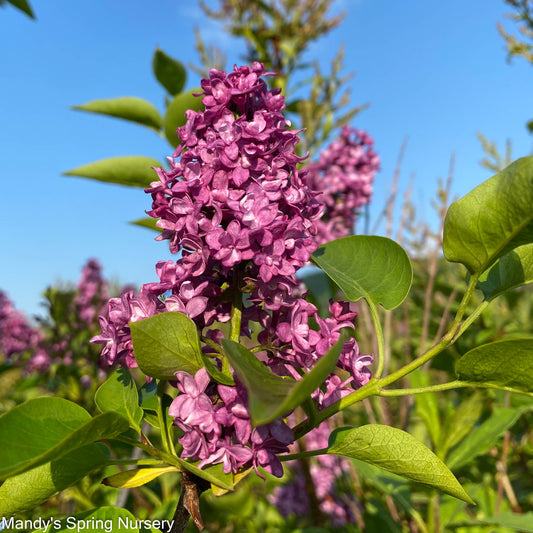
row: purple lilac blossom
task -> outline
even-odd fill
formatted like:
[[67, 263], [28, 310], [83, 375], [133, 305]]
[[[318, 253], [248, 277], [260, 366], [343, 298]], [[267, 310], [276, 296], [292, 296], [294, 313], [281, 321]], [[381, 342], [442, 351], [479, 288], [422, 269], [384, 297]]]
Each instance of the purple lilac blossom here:
[[[275, 373], [300, 379], [337, 340], [343, 327], [352, 327], [356, 313], [345, 303], [331, 303], [331, 319], [319, 319], [316, 308], [299, 292], [296, 271], [308, 262], [317, 245], [317, 224], [324, 208], [308, 183], [308, 173], [297, 168], [302, 159], [294, 152], [299, 139], [281, 113], [285, 105], [279, 89], [269, 91], [261, 76], [266, 75], [263, 65], [256, 63], [229, 72], [211, 70], [209, 79], [202, 80], [204, 112], [186, 111], [187, 123], [177, 130], [181, 143], [169, 160], [170, 170], [156, 169], [158, 178], [146, 191], [152, 195], [152, 208], [148, 213], [162, 230], [158, 240], [168, 240], [170, 252], [181, 255], [177, 261], [161, 261], [155, 266], [159, 282], [144, 284], [137, 296], [131, 291], [111, 300], [99, 318], [102, 333], [91, 340], [103, 345], [101, 359], [104, 366], [119, 364], [136, 367], [129, 323], [166, 311], [176, 311], [186, 314], [210, 341], [219, 342], [223, 335], [217, 324], [229, 321], [235, 293], [248, 293], [242, 312], [241, 336], [251, 337], [251, 323], [257, 323], [261, 329], [257, 340], [266, 349], [257, 355]], [[287, 452], [293, 441], [292, 430], [281, 419], [251, 430], [246, 391], [238, 382], [236, 387], [219, 386], [212, 381], [204, 368], [193, 376], [181, 371], [176, 372], [178, 394], [168, 411], [184, 434], [180, 439], [182, 456], [204, 465], [221, 463], [227, 473], [252, 465], [260, 476], [260, 468], [278, 477], [284, 472], [277, 455]], [[331, 376], [328, 386], [330, 393], [317, 391], [314, 396], [321, 408], [335, 395], [343, 395], [367, 380], [366, 367], [371, 360], [362, 360], [354, 341], [346, 344], [342, 354], [342, 368], [359, 373], [337, 383]], [[318, 323], [318, 331], [309, 326], [312, 320]]]
[[372, 186], [375, 175], [379, 169], [380, 160], [373, 148], [373, 138], [365, 132], [346, 126], [342, 129], [340, 136], [320, 153], [319, 160], [308, 165], [311, 186], [322, 193], [319, 199], [325, 203], [325, 214], [317, 223], [317, 240], [322, 243], [353, 234], [357, 212], [364, 205], [369, 203], [373, 191]]
[[41, 339], [41, 334], [34, 328], [30, 324], [22, 312], [16, 310], [6, 293], [0, 290], [0, 353], [7, 357], [11, 357], [22, 353], [28, 350], [35, 349]]

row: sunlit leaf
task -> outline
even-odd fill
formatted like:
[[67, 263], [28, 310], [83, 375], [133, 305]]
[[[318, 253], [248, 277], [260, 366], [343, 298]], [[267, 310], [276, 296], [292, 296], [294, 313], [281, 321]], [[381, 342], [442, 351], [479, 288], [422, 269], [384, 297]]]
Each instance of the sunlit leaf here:
[[533, 282], [533, 242], [516, 248], [502, 257], [489, 269], [481, 275], [478, 282], [478, 286], [482, 291], [486, 300], [490, 301], [502, 294], [513, 289]]
[[157, 180], [157, 175], [152, 167], [158, 168], [163, 166], [159, 161], [150, 157], [140, 156], [120, 156], [101, 160], [81, 166], [63, 173], [66, 176], [74, 176], [83, 177], [99, 181], [127, 186], [144, 188], [148, 187], [150, 183]]
[[347, 298], [353, 302], [363, 298], [375, 304], [380, 304], [387, 309], [392, 309], [400, 305], [405, 298], [410, 288], [412, 281], [412, 269], [409, 258], [403, 249], [396, 242], [384, 237], [361, 235], [356, 235], [335, 240], [320, 246], [312, 255], [312, 261], [324, 271], [342, 290]]
[[118, 98], [94, 100], [84, 104], [72, 106], [72, 109], [105, 115], [137, 123], [153, 129], [159, 132], [163, 124], [163, 120], [159, 112], [155, 106], [149, 102], [141, 98], [135, 97], [118, 97]]
[[341, 455], [361, 460], [369, 463], [409, 479], [440, 490], [469, 503], [474, 503], [461, 486], [447, 466], [427, 447], [408, 433], [392, 427], [376, 424], [372, 424], [354, 428], [339, 428], [330, 435], [328, 453]]
[[93, 418], [81, 407], [67, 400], [57, 397], [31, 399], [0, 416], [0, 480], [18, 474], [42, 464], [59, 458], [72, 450], [100, 440], [112, 438], [128, 430], [128, 423], [121, 415], [109, 412]]
[[157, 219], [155, 219], [151, 217], [144, 217], [130, 222], [130, 224], [146, 228], [160, 233], [162, 231], [161, 228], [157, 227], [156, 222], [157, 224]]
[[164, 474], [171, 472], [179, 472], [179, 469], [173, 466], [167, 466], [165, 467], [153, 467], [141, 468], [133, 470], [129, 470], [115, 474], [106, 478], [102, 481], [102, 484], [118, 488], [130, 488], [144, 485]]
[[533, 338], [513, 339], [498, 341], [474, 348], [461, 357], [456, 364], [456, 374], [460, 380], [485, 384], [491, 384], [502, 387], [508, 387], [527, 392], [533, 392]]
[[109, 461], [102, 449], [102, 445], [91, 444], [72, 451], [59, 458], [9, 478], [0, 486], [0, 516], [10, 516], [35, 509], [35, 507], [46, 501], [56, 493], [73, 485], [89, 473], [103, 466]]
[[176, 312], [165, 312], [139, 321], [130, 323], [134, 353], [139, 368], [147, 375], [159, 379], [175, 379], [176, 371], [184, 371], [194, 375], [203, 365], [197, 328], [193, 321], [184, 314]]
[[445, 219], [443, 238], [444, 254], [448, 260], [464, 264], [471, 273], [482, 273], [498, 259], [520, 245], [533, 242], [533, 157], [525, 157], [518, 160], [491, 178], [487, 180], [450, 206]]

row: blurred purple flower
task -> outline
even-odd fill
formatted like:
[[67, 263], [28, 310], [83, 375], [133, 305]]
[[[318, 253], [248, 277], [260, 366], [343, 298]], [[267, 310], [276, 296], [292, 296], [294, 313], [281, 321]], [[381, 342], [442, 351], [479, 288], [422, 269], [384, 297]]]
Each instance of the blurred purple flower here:
[[325, 204], [324, 215], [317, 224], [318, 228], [317, 240], [322, 243], [353, 234], [357, 211], [364, 205], [369, 203], [373, 191], [372, 186], [376, 174], [379, 169], [380, 160], [373, 148], [373, 138], [365, 132], [346, 126], [342, 130], [340, 136], [322, 151], [318, 161], [308, 164], [311, 185], [315, 190], [323, 192], [319, 199]]

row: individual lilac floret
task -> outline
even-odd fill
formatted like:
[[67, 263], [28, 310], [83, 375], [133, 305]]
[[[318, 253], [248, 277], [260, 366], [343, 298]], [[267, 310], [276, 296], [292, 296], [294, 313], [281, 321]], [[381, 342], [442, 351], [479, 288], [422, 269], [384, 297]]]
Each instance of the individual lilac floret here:
[[11, 301], [6, 294], [0, 290], [0, 353], [7, 357], [11, 357], [36, 347], [41, 339], [41, 334], [34, 328], [29, 323], [23, 313], [15, 309]]
[[325, 214], [317, 224], [318, 228], [317, 241], [323, 243], [353, 234], [358, 209], [369, 202], [373, 191], [372, 186], [376, 174], [379, 169], [380, 160], [373, 148], [373, 138], [365, 132], [346, 126], [342, 129], [341, 135], [320, 153], [319, 161], [308, 165], [311, 185], [315, 190], [323, 192], [320, 198], [325, 204]]

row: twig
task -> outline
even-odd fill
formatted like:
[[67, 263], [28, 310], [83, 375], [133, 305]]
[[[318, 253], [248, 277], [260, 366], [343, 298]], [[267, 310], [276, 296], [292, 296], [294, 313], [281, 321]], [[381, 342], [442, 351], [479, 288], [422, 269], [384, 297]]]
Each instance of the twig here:
[[204, 526], [199, 507], [199, 500], [201, 493], [210, 486], [207, 482], [188, 472], [184, 471], [181, 477], [181, 494], [173, 518], [173, 525], [168, 533], [183, 533], [185, 530], [189, 521], [189, 517], [192, 517], [199, 531], [203, 530]]

